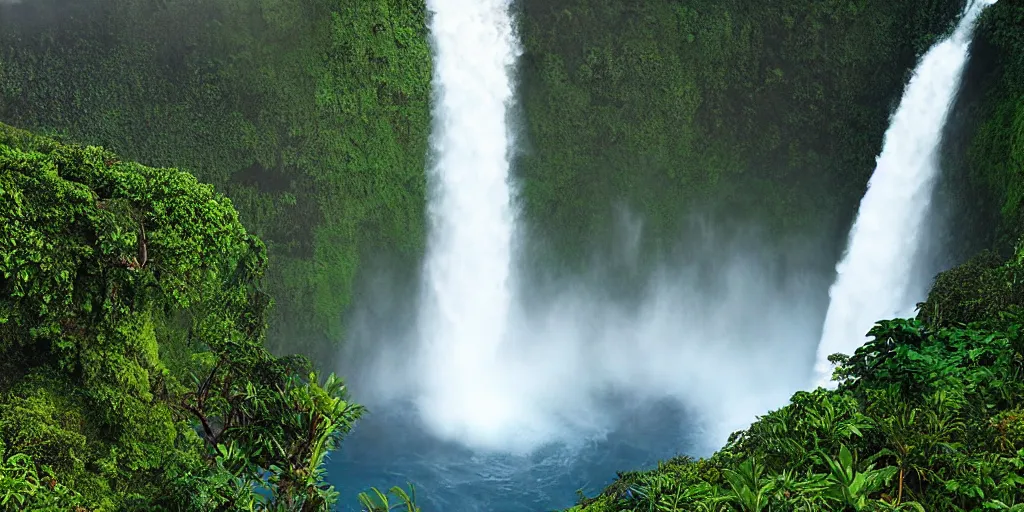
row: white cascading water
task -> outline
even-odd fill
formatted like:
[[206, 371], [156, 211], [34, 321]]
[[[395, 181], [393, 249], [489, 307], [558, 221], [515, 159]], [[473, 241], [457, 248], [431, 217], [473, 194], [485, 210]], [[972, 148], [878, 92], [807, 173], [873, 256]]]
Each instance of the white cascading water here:
[[[425, 427], [435, 436], [481, 451], [527, 454], [545, 444], [598, 438], [615, 426], [615, 413], [603, 406], [609, 393], [628, 397], [632, 405], [650, 404], [667, 398], [691, 408], [693, 424], [701, 421], [714, 445], [722, 443], [729, 433], [785, 399], [802, 384], [780, 376], [766, 386], [764, 370], [797, 375], [791, 348], [807, 344], [803, 334], [817, 328], [800, 319], [807, 307], [801, 283], [789, 282], [775, 288], [761, 271], [767, 260], [762, 250], [725, 243], [701, 243], [693, 261], [679, 261], [653, 281], [650, 295], [630, 313], [582, 282], [563, 282], [554, 293], [525, 293], [511, 281], [518, 262], [512, 257], [516, 223], [509, 177], [512, 138], [507, 120], [514, 97], [513, 67], [521, 52], [509, 11], [511, 0], [428, 0], [434, 58], [435, 101], [429, 207], [430, 230], [414, 354], [386, 352], [376, 385], [385, 389], [394, 383], [411, 392]], [[408, 358], [414, 371], [395, 376], [395, 357]], [[786, 321], [738, 322], [770, 310], [770, 317]], [[714, 276], [699, 277], [710, 260], [716, 262]], [[713, 299], [698, 283], [712, 279]], [[628, 230], [634, 245], [642, 230], [636, 225]], [[524, 302], [536, 306], [527, 312]]]
[[[416, 352], [407, 356], [418, 371], [385, 377], [410, 384], [422, 422], [434, 435], [475, 449], [524, 453], [547, 443], [603, 435], [615, 420], [602, 404], [609, 391], [639, 404], [670, 398], [692, 409], [716, 443], [766, 410], [782, 404], [804, 381], [791, 354], [818, 335], [807, 301], [808, 284], [791, 275], [782, 285], [765, 276], [772, 258], [755, 247], [730, 247], [730, 243], [710, 245], [655, 279], [650, 292], [631, 313], [602, 298], [599, 291], [567, 282], [555, 295], [513, 292], [513, 242], [516, 226], [509, 176], [512, 138], [507, 120], [514, 97], [513, 70], [520, 51], [510, 12], [510, 0], [428, 0], [436, 87], [429, 213], [431, 222]], [[979, 0], [968, 7], [956, 32], [924, 55], [886, 134], [884, 147], [850, 236], [848, 251], [838, 267], [816, 366], [819, 382], [828, 385], [828, 353], [853, 351], [875, 320], [906, 313], [918, 297], [907, 271], [918, 252], [920, 227], [926, 215], [936, 172], [936, 147], [964, 66], [973, 21], [992, 0]], [[523, 310], [524, 300], [542, 307]]]
[[506, 329], [511, 302], [510, 271], [514, 221], [509, 175], [511, 135], [507, 125], [508, 109], [514, 98], [513, 69], [520, 50], [510, 14], [510, 0], [428, 0], [430, 30], [434, 52], [435, 107], [432, 149], [434, 157], [429, 208], [431, 231], [425, 269], [425, 295], [421, 309], [419, 355], [422, 379], [417, 384], [418, 406], [425, 424], [441, 437], [485, 446], [495, 439], [474, 439], [482, 433], [495, 433], [510, 422], [516, 394], [493, 373], [502, 366], [495, 361]]
[[883, 148], [849, 237], [847, 250], [837, 267], [837, 278], [830, 290], [830, 301], [818, 350], [815, 370], [817, 385], [831, 387], [832, 366], [827, 357], [834, 353], [851, 354], [867, 340], [866, 333], [877, 320], [912, 315], [916, 303], [925, 291], [912, 289], [912, 270], [922, 240], [923, 224], [928, 213], [938, 169], [937, 157], [942, 131], [960, 83], [975, 22], [983, 10], [996, 0], [969, 0], [961, 20], [952, 35], [933, 46], [924, 56], [915, 70], [885, 136]]

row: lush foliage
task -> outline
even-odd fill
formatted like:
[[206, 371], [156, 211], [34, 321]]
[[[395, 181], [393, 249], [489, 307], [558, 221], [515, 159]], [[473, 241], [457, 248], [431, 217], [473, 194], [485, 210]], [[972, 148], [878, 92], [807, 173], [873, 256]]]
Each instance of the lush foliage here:
[[134, 0], [34, 0], [30, 2], [0, 2], [0, 120], [25, 128], [107, 147], [134, 161], [189, 170], [231, 198], [247, 227], [266, 242], [271, 262], [267, 278], [268, 292], [275, 298], [270, 337], [274, 352], [301, 352], [323, 340], [338, 340], [362, 254], [384, 248], [398, 257], [417, 258], [422, 244], [430, 68], [422, 0], [362, 0], [173, 0], [157, 2]]
[[[246, 226], [266, 242], [270, 259], [266, 288], [275, 299], [268, 338], [275, 352], [311, 352], [324, 340], [339, 340], [360, 268], [384, 254], [415, 264], [423, 244], [430, 66], [422, 0], [278, 0], [244, 1], [36, 0], [0, 6], [0, 120], [78, 141], [101, 144], [146, 164], [186, 168], [233, 199]], [[606, 236], [621, 203], [644, 215], [648, 255], [676, 240], [681, 216], [702, 204], [753, 215], [777, 231], [823, 231], [837, 252], [874, 163], [888, 119], [916, 56], [947, 28], [963, 2], [942, 0], [690, 1], [527, 0], [521, 3], [520, 29], [526, 51], [520, 67], [523, 143], [517, 167], [530, 228], [554, 243], [561, 260], [578, 266], [589, 260], [578, 252]], [[971, 176], [972, 197], [961, 197], [961, 217], [974, 221], [983, 212], [1002, 209], [1004, 230], [1012, 240], [1024, 193], [1018, 192], [1021, 114], [1020, 2], [1005, 0], [989, 10], [979, 36], [974, 83], [986, 85], [974, 94], [959, 175]]]
[[880, 1], [860, 0], [753, 2], [746, 0], [659, 0], [643, 2], [600, 0], [525, 0], [525, 54], [522, 75], [528, 146], [521, 162], [527, 210], [558, 245], [586, 245], [614, 224], [612, 204], [622, 202], [643, 215], [651, 242], [663, 246], [674, 237], [681, 216], [698, 206], [719, 207], [734, 216], [751, 214], [777, 231], [824, 229], [838, 242], [843, 236], [873, 168], [889, 118], [917, 55], [949, 27], [962, 3], [939, 0]]
[[336, 377], [318, 378], [304, 358], [275, 358], [262, 346], [269, 298], [260, 288], [267, 261], [262, 241], [245, 232], [230, 201], [190, 174], [173, 169], [155, 169], [124, 161], [101, 148], [64, 145], [0, 125], [0, 503], [4, 508], [102, 510], [325, 510], [338, 496], [323, 479], [323, 462], [362, 411], [347, 400], [344, 386]]
[[851, 357], [836, 355], [838, 389], [796, 393], [788, 406], [759, 418], [749, 429], [734, 434], [725, 448], [706, 460], [674, 459], [651, 471], [626, 473], [596, 498], [582, 500], [576, 511], [662, 511], [691, 510], [759, 512], [765, 510], [847, 510], [866, 511], [899, 510], [1024, 510], [1024, 315], [1024, 283], [1015, 277], [1024, 269], [1024, 249], [1002, 266], [980, 259], [941, 275], [918, 319], [879, 321], [869, 334], [874, 337]]

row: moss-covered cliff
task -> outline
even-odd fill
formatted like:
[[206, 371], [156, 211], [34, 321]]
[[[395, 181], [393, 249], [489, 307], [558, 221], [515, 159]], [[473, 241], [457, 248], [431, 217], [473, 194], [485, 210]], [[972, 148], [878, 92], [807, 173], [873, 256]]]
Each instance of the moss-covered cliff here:
[[[338, 340], [363, 255], [372, 250], [416, 261], [423, 242], [424, 172], [429, 121], [430, 62], [423, 1], [232, 1], [38, 0], [0, 8], [0, 118], [24, 127], [64, 135], [71, 140], [103, 144], [141, 162], [187, 168], [232, 198], [247, 225], [266, 241], [272, 264], [267, 287], [277, 302], [270, 336], [279, 351], [306, 349], [323, 340]], [[520, 6], [520, 28], [526, 51], [519, 73], [522, 84], [522, 153], [517, 166], [528, 218], [534, 231], [550, 235], [563, 262], [582, 263], [579, 250], [605, 233], [616, 205], [624, 203], [647, 218], [648, 240], [675, 240], [681, 214], [704, 202], [767, 218], [775, 229], [816, 227], [838, 241], [870, 173], [887, 120], [915, 54], [948, 27], [960, 3], [941, 0], [759, 3], [661, 0], [635, 3], [598, 0], [525, 1]]]
[[980, 235], [975, 245], [994, 247], [1005, 252], [1011, 249], [1015, 240], [1024, 232], [1024, 2], [1012, 0], [999, 2], [987, 10], [979, 22], [970, 64], [966, 72], [963, 88], [945, 137], [944, 148], [950, 203], [954, 214], [961, 219], [959, 232]]
[[599, 0], [525, 0], [523, 90], [528, 145], [521, 163], [527, 209], [539, 229], [564, 248], [581, 247], [613, 224], [611, 204], [622, 201], [644, 216], [653, 239], [673, 235], [682, 215], [695, 207], [711, 206], [754, 217], [778, 230], [824, 228], [837, 243], [842, 238], [873, 168], [892, 107], [896, 105], [916, 56], [949, 27], [963, 2], [941, 0], [881, 1], [789, 1], [773, 2], [678, 0], [623, 2]]
[[0, 3], [0, 120], [77, 142], [101, 144], [144, 164], [185, 168], [232, 198], [248, 228], [266, 241], [272, 265], [266, 286], [276, 300], [270, 338], [276, 351], [291, 352], [341, 337], [343, 313], [351, 300], [353, 282], [363, 254], [371, 249], [416, 259], [423, 241], [430, 65], [422, 0], [366, 0], [244, 1], [35, 0], [21, 3]]

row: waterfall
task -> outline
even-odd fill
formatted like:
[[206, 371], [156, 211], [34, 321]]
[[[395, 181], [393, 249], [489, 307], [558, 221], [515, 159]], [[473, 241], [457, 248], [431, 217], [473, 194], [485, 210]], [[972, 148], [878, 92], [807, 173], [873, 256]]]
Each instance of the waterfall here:
[[[516, 226], [509, 175], [513, 142], [507, 120], [514, 101], [514, 66], [521, 52], [510, 13], [510, 0], [428, 0], [429, 24], [434, 55], [432, 161], [429, 171], [429, 235], [415, 343], [412, 353], [387, 352], [380, 379], [397, 381], [412, 398], [424, 426], [433, 436], [482, 452], [528, 454], [545, 445], [601, 439], [635, 408], [669, 402], [687, 409], [689, 428], [699, 428], [717, 445], [756, 414], [781, 403], [804, 383], [787, 377], [764, 382], [783, 367], [789, 377], [797, 375], [789, 348], [808, 345], [800, 333], [816, 331], [817, 323], [805, 325], [804, 284], [791, 280], [775, 288], [765, 278], [766, 254], [757, 247], [715, 237], [695, 244], [685, 261], [674, 261], [651, 279], [649, 295], [629, 307], [607, 297], [600, 283], [608, 277], [600, 272], [531, 290], [530, 283], [513, 283], [513, 272], [524, 262], [513, 257]], [[623, 232], [626, 240], [638, 240], [643, 229], [635, 222]], [[764, 311], [776, 321], [736, 322]], [[704, 275], [713, 261], [714, 276]]]
[[424, 271], [425, 290], [420, 313], [420, 339], [416, 356], [420, 371], [417, 406], [426, 425], [440, 437], [486, 446], [515, 415], [514, 390], [507, 389], [499, 375], [498, 352], [505, 334], [511, 301], [510, 276], [514, 218], [509, 177], [511, 137], [507, 123], [508, 109], [514, 98], [513, 67], [521, 52], [512, 22], [509, 0], [428, 0], [429, 25], [434, 53], [434, 78], [435, 96], [429, 207], [430, 234]]
[[[434, 119], [428, 212], [430, 227], [415, 348], [401, 357], [410, 365], [392, 379], [406, 381], [422, 422], [431, 435], [475, 449], [528, 452], [547, 443], [602, 435], [615, 424], [616, 413], [604, 405], [609, 399], [638, 404], [668, 399], [688, 407], [716, 439], [789, 396], [807, 377], [777, 378], [792, 350], [817, 337], [818, 320], [804, 328], [803, 284], [791, 276], [782, 287], [758, 280], [757, 267], [766, 256], [751, 248], [724, 260], [719, 252], [691, 254], [695, 261], [677, 262], [656, 279], [641, 303], [627, 309], [582, 284], [565, 281], [554, 295], [537, 290], [527, 293], [512, 283], [516, 221], [509, 173], [513, 142], [507, 118], [515, 97], [514, 68], [521, 51], [507, 0], [428, 0], [429, 25], [434, 56]], [[921, 294], [910, 277], [935, 180], [937, 144], [965, 64], [973, 22], [992, 0], [978, 0], [968, 6], [956, 31], [923, 56], [895, 114], [837, 272], [818, 353], [817, 378], [827, 385], [829, 353], [851, 351], [864, 342], [863, 336], [876, 319], [908, 314]], [[764, 308], [772, 303], [774, 317], [788, 320], [778, 325], [735, 321]], [[715, 263], [712, 287], [702, 258]]]
[[827, 359], [833, 352], [850, 354], [866, 341], [866, 333], [878, 319], [913, 315], [915, 303], [923, 297], [925, 290], [913, 289], [911, 274], [922, 241], [923, 225], [928, 214], [938, 169], [937, 157], [941, 134], [960, 83], [962, 72], [966, 62], [974, 24], [981, 12], [996, 0], [970, 0], [955, 31], [947, 38], [934, 45], [921, 59], [908, 85], [884, 138], [883, 148], [849, 236], [847, 250], [837, 267], [837, 277], [830, 290], [830, 301], [818, 350], [815, 371], [818, 385], [829, 386], [832, 368]]

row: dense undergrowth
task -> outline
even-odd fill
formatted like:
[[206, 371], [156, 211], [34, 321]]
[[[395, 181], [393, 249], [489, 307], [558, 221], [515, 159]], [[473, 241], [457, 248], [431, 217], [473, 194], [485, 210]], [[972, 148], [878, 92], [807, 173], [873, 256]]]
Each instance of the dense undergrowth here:
[[98, 144], [145, 165], [177, 167], [191, 172], [232, 199], [248, 229], [266, 242], [270, 261], [266, 287], [275, 300], [269, 339], [276, 353], [312, 352], [326, 340], [339, 341], [357, 270], [366, 252], [394, 254], [396, 258], [418, 258], [424, 237], [425, 169], [431, 63], [425, 33], [425, 4], [414, 0], [172, 0], [155, 2], [136, 0], [34, 0], [26, 2], [0, 2], [0, 121], [77, 143]]
[[344, 386], [333, 374], [321, 379], [302, 357], [275, 358], [262, 346], [269, 298], [260, 287], [268, 259], [262, 242], [245, 231], [230, 201], [185, 171], [151, 168], [124, 161], [102, 148], [69, 146], [0, 125], [0, 510], [325, 510], [338, 495], [324, 480], [323, 461], [363, 410], [347, 400]]
[[1024, 283], [1024, 249], [1022, 245], [1011, 260], [999, 265], [990, 253], [940, 275], [927, 301], [921, 304], [918, 318], [879, 321], [868, 335], [874, 338], [850, 356], [835, 356], [838, 389], [796, 393], [788, 406], [761, 417], [747, 429], [733, 434], [725, 447], [708, 459], [694, 460], [682, 456], [659, 465], [654, 471], [621, 473], [618, 480], [594, 498], [584, 498], [573, 511], [713, 511], [816, 510], [857, 511], [909, 510], [928, 511], [1024, 510]]

